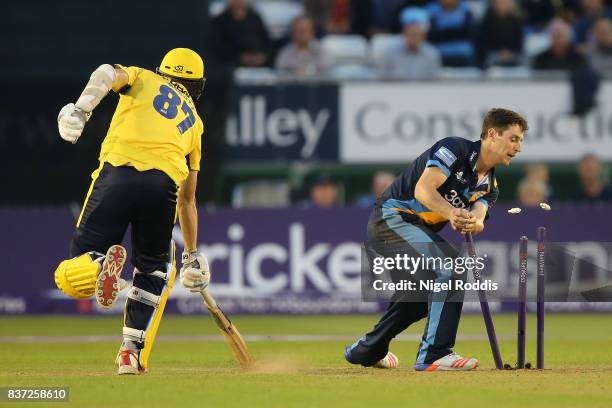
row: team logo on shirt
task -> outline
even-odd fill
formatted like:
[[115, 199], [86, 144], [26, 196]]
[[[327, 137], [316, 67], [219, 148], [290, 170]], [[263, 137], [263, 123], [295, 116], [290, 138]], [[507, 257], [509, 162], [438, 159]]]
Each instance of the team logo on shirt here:
[[457, 159], [455, 155], [447, 148], [443, 146], [438, 149], [434, 155], [444, 162], [449, 169], [452, 165]]
[[463, 171], [461, 171], [456, 173], [455, 173], [457, 180], [464, 184], [468, 183], [467, 182], [467, 180], [461, 176], [463, 176]]

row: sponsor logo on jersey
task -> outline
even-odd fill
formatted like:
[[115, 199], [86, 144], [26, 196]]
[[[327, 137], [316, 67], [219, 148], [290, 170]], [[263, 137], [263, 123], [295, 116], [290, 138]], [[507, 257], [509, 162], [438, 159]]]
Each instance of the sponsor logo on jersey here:
[[468, 183], [467, 182], [467, 180], [461, 176], [463, 176], [463, 171], [460, 171], [455, 174], [458, 181], [459, 181], [464, 184]]
[[466, 206], [466, 205], [459, 195], [456, 190], [451, 190], [449, 193], [445, 194], [444, 198], [450, 203], [453, 207], [462, 209], [467, 207]]
[[444, 162], [446, 166], [450, 168], [457, 158], [456, 157], [449, 149], [443, 146], [438, 149], [434, 155]]

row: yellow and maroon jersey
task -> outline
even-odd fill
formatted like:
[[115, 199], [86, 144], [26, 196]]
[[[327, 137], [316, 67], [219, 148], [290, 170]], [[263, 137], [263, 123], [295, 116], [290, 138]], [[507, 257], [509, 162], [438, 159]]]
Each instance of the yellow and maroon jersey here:
[[128, 73], [128, 85], [119, 91], [120, 98], [108, 131], [102, 145], [99, 159], [101, 164], [107, 162], [114, 166], [131, 165], [139, 171], [157, 169], [164, 172], [178, 184], [185, 180], [190, 170], [200, 170], [201, 140], [203, 129], [203, 124], [190, 97], [180, 87], [166, 78], [151, 71], [137, 67], [126, 67], [115, 65]]

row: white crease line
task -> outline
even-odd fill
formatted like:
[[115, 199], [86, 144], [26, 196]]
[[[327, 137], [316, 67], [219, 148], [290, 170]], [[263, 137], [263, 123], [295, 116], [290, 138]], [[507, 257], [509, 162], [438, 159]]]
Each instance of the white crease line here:
[[[0, 343], [31, 343], [42, 344], [47, 343], [51, 344], [56, 343], [92, 343], [116, 341], [121, 341], [121, 335], [92, 335], [90, 336], [4, 336], [0, 337]], [[354, 341], [357, 336], [345, 335], [310, 335], [306, 334], [286, 335], [277, 334], [273, 335], [257, 334], [243, 335], [246, 342], [313, 342], [336, 341]], [[210, 342], [223, 342], [224, 338], [220, 335], [161, 335], [156, 337], [158, 341], [193, 342], [193, 341]], [[458, 340], [486, 341], [487, 337], [483, 335], [478, 335], [470, 334], [468, 335], [459, 335]], [[413, 334], [408, 335], [400, 335], [394, 340], [407, 341], [420, 341], [421, 335]], [[498, 339], [503, 340], [509, 340], [514, 339], [514, 336], [499, 336]]]

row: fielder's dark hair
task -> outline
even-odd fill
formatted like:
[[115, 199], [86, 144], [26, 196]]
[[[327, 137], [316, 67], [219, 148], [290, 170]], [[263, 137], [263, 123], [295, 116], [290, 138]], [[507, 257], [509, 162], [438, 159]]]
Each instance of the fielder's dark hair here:
[[494, 128], [499, 133], [501, 133], [511, 126], [518, 125], [521, 129], [524, 132], [528, 130], [528, 124], [526, 119], [518, 113], [511, 110], [500, 108], [493, 108], [486, 113], [483, 121], [482, 130], [480, 138], [485, 140], [489, 129]]

